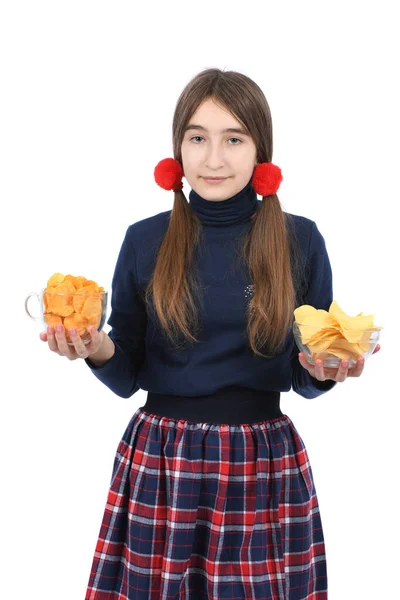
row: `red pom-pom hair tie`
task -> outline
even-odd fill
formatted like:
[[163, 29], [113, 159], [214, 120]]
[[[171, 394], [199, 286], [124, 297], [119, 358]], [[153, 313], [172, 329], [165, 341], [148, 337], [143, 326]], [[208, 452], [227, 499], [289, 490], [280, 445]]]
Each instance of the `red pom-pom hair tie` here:
[[255, 168], [252, 179], [252, 185], [257, 194], [264, 196], [268, 196], [276, 193], [283, 178], [280, 168], [272, 163], [265, 162], [257, 165]]
[[[271, 163], [264, 162], [259, 164], [255, 167], [252, 179], [252, 185], [257, 194], [264, 196], [268, 196], [276, 193], [283, 178], [279, 167]], [[179, 161], [173, 158], [167, 158], [160, 161], [156, 166], [154, 172], [155, 181], [161, 187], [166, 190], [180, 191], [183, 187], [182, 179], [184, 175], [183, 169]]]
[[156, 165], [154, 172], [154, 177], [157, 184], [164, 189], [167, 190], [180, 191], [183, 187], [182, 179], [184, 174], [183, 169], [179, 161], [173, 158], [165, 158]]

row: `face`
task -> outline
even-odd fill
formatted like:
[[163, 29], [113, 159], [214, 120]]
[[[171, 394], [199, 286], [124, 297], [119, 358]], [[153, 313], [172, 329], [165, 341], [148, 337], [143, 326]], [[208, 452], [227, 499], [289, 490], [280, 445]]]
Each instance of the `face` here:
[[[229, 198], [241, 191], [248, 183], [253, 173], [256, 162], [256, 148], [255, 143], [232, 114], [209, 98], [200, 105], [190, 119], [185, 132], [181, 148], [184, 175], [191, 188], [204, 198], [211, 201], [221, 201]], [[208, 177], [223, 179], [214, 183], [207, 180]]]

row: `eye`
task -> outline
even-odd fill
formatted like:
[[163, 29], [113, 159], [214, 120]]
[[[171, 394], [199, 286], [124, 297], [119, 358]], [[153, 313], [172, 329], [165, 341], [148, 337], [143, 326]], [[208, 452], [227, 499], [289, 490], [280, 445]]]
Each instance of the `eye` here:
[[[231, 140], [235, 140], [240, 143], [239, 144], [235, 143], [230, 145], [238, 145], [243, 142], [238, 138], [232, 137], [228, 139]], [[201, 136], [194, 136], [189, 140], [191, 141], [195, 139], [205, 139]]]

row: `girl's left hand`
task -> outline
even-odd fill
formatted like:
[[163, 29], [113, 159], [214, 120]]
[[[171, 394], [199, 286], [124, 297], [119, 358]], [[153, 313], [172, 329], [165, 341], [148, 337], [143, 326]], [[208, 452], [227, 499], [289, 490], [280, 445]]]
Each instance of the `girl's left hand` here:
[[[303, 352], [300, 352], [298, 356], [300, 364], [309, 372], [311, 376], [320, 381], [324, 381], [328, 379], [339, 382], [343, 382], [348, 377], [358, 377], [362, 374], [364, 367], [364, 359], [359, 359], [354, 367], [350, 369], [348, 367], [348, 361], [342, 360], [340, 364], [339, 368], [323, 368], [321, 360], [317, 360], [315, 365], [308, 362]], [[378, 344], [374, 350], [373, 355], [380, 350], [380, 345]]]

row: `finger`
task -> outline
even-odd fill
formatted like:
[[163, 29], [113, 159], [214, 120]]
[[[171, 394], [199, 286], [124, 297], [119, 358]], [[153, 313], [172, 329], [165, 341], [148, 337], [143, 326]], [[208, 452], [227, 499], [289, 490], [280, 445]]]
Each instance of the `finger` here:
[[315, 368], [314, 375], [313, 375], [317, 380], [324, 381], [326, 378], [322, 361], [318, 359], [318, 360], [315, 361]]
[[301, 352], [298, 354], [298, 358], [301, 365], [304, 366], [306, 361], [305, 358], [304, 354], [305, 353]]
[[305, 354], [302, 352], [300, 352], [298, 356], [299, 358], [299, 362], [306, 368], [312, 368], [315, 366], [311, 363], [309, 363], [307, 359]]
[[[88, 354], [87, 348], [83, 341], [81, 337], [78, 333], [76, 328], [69, 329], [69, 334], [70, 338], [73, 343], [73, 346], [77, 357], [83, 358], [87, 358]], [[71, 346], [68, 347], [71, 349]]]
[[356, 364], [353, 368], [349, 370], [348, 375], [348, 376], [355, 377], [359, 377], [362, 373], [364, 369], [365, 359], [361, 358], [357, 360]]
[[301, 351], [298, 355], [298, 358], [300, 363], [302, 367], [309, 371], [312, 376], [314, 376], [314, 370], [315, 366], [307, 361], [307, 360], [304, 353], [302, 352]]
[[336, 376], [335, 380], [338, 382], [343, 382], [346, 378], [348, 374], [348, 368], [349, 362], [346, 360], [342, 360], [340, 363]]
[[67, 342], [64, 326], [62, 324], [58, 324], [56, 327], [55, 336], [56, 342], [59, 350], [62, 355], [69, 357], [71, 356], [70, 348]]
[[381, 347], [378, 343], [374, 350], [372, 354], [374, 354], [380, 350], [381, 348]]
[[47, 339], [49, 348], [51, 351], [59, 353], [57, 342], [55, 338], [55, 334], [54, 327], [48, 325], [47, 330]]
[[45, 342], [47, 341], [47, 332], [41, 332], [40, 335], [40, 339]]
[[87, 346], [88, 353], [89, 355], [94, 353], [98, 351], [102, 342], [102, 337], [101, 332], [98, 331], [96, 327], [92, 327], [88, 330], [91, 336], [91, 340]]

